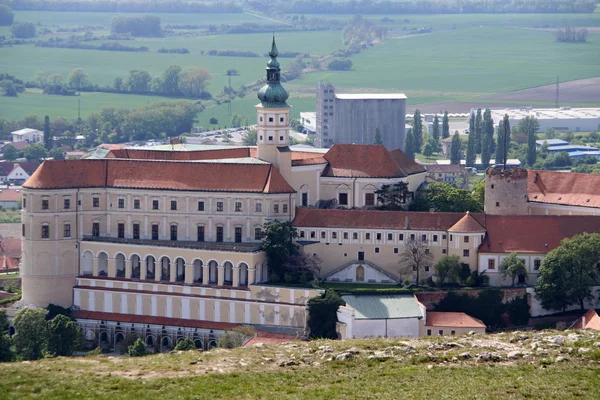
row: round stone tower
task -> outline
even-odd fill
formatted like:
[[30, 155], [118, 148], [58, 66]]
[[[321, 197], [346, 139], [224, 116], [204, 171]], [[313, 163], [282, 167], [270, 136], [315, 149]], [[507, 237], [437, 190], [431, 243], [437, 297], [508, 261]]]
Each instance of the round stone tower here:
[[486, 214], [495, 215], [528, 215], [527, 192], [527, 184], [528, 170], [517, 167], [507, 167], [499, 166], [486, 169], [484, 210]]

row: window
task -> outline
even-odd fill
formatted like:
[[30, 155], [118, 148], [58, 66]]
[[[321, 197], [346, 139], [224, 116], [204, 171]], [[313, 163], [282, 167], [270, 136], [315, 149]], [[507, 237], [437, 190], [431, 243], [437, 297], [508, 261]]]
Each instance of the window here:
[[[255, 230], [254, 235], [254, 239], [257, 240], [262, 240], [262, 230], [260, 227], [256, 227]], [[300, 233], [300, 237], [304, 238], [304, 231], [301, 231]]]
[[284, 122], [284, 118], [282, 117], [280, 117], [280, 122]]
[[121, 239], [125, 237], [125, 227], [124, 223], [118, 223], [118, 238], [122, 238]]
[[94, 222], [92, 225], [92, 236], [97, 237], [100, 235], [100, 225], [98, 222]]
[[429, 254], [430, 252], [431, 251], [427, 248], [426, 250], [425, 248], [425, 254]]
[[140, 199], [134, 199], [134, 209], [138, 209], [142, 208], [140, 206]]
[[223, 203], [222, 201], [218, 201], [217, 204], [217, 212], [222, 212], [223, 210]]
[[321, 239], [325, 239], [326, 237], [326, 233], [327, 232], [323, 231], [321, 233]]
[[450, 241], [453, 241], [453, 235], [450, 235]]
[[357, 232], [353, 232], [353, 238], [354, 240], [358, 240], [358, 234]]
[[152, 203], [152, 209], [154, 210], [158, 210], [159, 208], [159, 201], [157, 200], [153, 200]]
[[382, 235], [381, 233], [377, 233], [376, 236], [376, 240], [378, 240], [378, 241], [382, 239]]
[[498, 202], [496, 202], [496, 207], [499, 207], [500, 205], [500, 203]]
[[70, 199], [64, 199], [63, 204], [64, 202], [63, 206], [64, 204], [64, 209], [70, 209]]
[[71, 236], [71, 225], [69, 223], [65, 223], [64, 226], [64, 238], [70, 238]]
[[451, 330], [451, 335], [455, 335], [456, 334], [455, 330]]
[[422, 241], [426, 241], [427, 239], [426, 235], [424, 233], [422, 236], [421, 234], [421, 239]]
[[262, 203], [258, 202], [255, 205], [255, 212], [259, 212], [258, 213], [262, 212]]
[[49, 237], [49, 226], [47, 225], [42, 225], [41, 236], [42, 239], [48, 239]]
[[375, 204], [375, 197], [374, 193], [366, 193], [365, 196], [365, 205], [370, 206], [376, 205]]
[[125, 208], [125, 200], [123, 199], [118, 199], [118, 208], [122, 209]]
[[177, 225], [171, 225], [170, 228], [170, 240], [173, 241], [177, 241]]
[[364, 251], [359, 251], [358, 254], [358, 260], [360, 261], [364, 261]]
[[439, 330], [439, 332], [438, 332], [440, 336], [443, 336], [443, 332], [445, 332], [443, 330]]
[[425, 265], [424, 270], [425, 272], [429, 272], [430, 271], [430, 267], [429, 265]]
[[388, 241], [392, 241], [393, 239], [393, 234], [389, 233], [387, 235], [387, 239]]
[[495, 260], [493, 259], [488, 259], [488, 269], [495, 269]]
[[399, 241], [403, 241], [404, 239], [404, 233], [403, 235], [402, 233], [398, 235], [398, 239]]
[[447, 252], [447, 250], [446, 249], [442, 249], [442, 254], [446, 254]]
[[223, 242], [223, 227], [221, 226], [217, 226], [216, 229], [216, 241], [219, 242]]
[[414, 264], [412, 267], [412, 271], [414, 272], [417, 271], [417, 268]]
[[464, 243], [469, 243], [469, 236], [464, 236]]
[[303, 207], [307, 207], [308, 205], [308, 193], [302, 193], [302, 205]]
[[312, 231], [310, 233], [310, 238], [313, 239], [315, 238], [315, 233], [316, 232]]
[[299, 236], [301, 238], [305, 238], [305, 233], [304, 231], [300, 231]]
[[287, 204], [283, 204], [282, 208], [283, 208], [282, 212], [285, 213], [289, 212], [288, 211], [288, 206]]
[[25, 236], [26, 232], [25, 224], [22, 224], [22, 236]]
[[410, 240], [414, 241], [415, 239], [415, 234], [411, 234], [410, 236]]
[[197, 241], [200, 242], [204, 242], [205, 240], [205, 227], [203, 226], [198, 226], [197, 229]]
[[27, 201], [25, 200], [28, 200], [24, 197], [23, 196], [22, 203], [22, 207], [25, 208], [26, 208]]
[[177, 201], [173, 200], [171, 200], [170, 205], [170, 210], [177, 210]]
[[372, 239], [371, 238], [371, 237], [370, 233], [366, 233], [365, 235], [365, 239], [368, 240]]
[[139, 223], [134, 223], [133, 226], [133, 239], [140, 239], [140, 227]]
[[447, 235], [443, 234], [445, 235], [442, 235], [442, 239], [445, 240], [447, 239]]
[[346, 193], [339, 193], [338, 203], [341, 205], [348, 205], [348, 194]]
[[427, 336], [431, 336], [432, 332], [432, 330], [431, 329], [427, 329]]
[[438, 235], [433, 235], [433, 242], [437, 242], [438, 240]]
[[393, 251], [394, 254], [398, 254], [399, 253], [399, 249], [398, 248], [394, 248]]
[[349, 236], [348, 232], [344, 232], [343, 234], [343, 238], [344, 240], [348, 240]]
[[380, 249], [379, 247], [375, 247], [374, 249], [374, 253], [377, 254], [379, 253]]
[[463, 252], [463, 257], [469, 257], [470, 253], [469, 249], [464, 249]]
[[283, 141], [283, 136], [280, 136], [280, 140], [279, 138], [280, 142]]
[[95, 208], [100, 207], [100, 199], [97, 197], [93, 197], [93, 207]]
[[204, 211], [205, 209], [205, 205], [204, 201], [198, 201], [197, 210], [200, 211]]
[[151, 239], [154, 240], [159, 240], [159, 226], [158, 224], [154, 224], [152, 225], [151, 234]]
[[491, 187], [491, 189], [494, 189], [494, 184], [492, 184]]
[[240, 227], [235, 227], [235, 242], [237, 243], [241, 243], [242, 241], [242, 228]]
[[268, 120], [269, 122], [273, 122], [274, 121], [273, 117], [269, 117]]
[[273, 139], [273, 136], [269, 136], [268, 139], [270, 141], [274, 140]]
[[241, 212], [242, 210], [242, 202], [238, 201], [236, 201], [235, 204], [235, 212]]
[[331, 235], [332, 239], [337, 239], [337, 232], [332, 232]]
[[274, 204], [274, 213], [279, 213], [279, 206], [278, 204]]
[[42, 210], [48, 210], [49, 208], [49, 200], [47, 199], [43, 199], [42, 202]]
[[538, 271], [541, 265], [541, 260], [539, 259], [535, 259], [534, 262], [534, 270]]

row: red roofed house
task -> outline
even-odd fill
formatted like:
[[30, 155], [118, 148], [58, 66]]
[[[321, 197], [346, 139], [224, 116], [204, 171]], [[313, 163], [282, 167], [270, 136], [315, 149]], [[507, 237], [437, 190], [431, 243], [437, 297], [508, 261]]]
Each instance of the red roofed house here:
[[20, 184], [26, 181], [35, 171], [39, 165], [39, 163], [26, 161], [24, 162], [12, 162], [4, 161], [0, 163], [0, 182], [4, 183], [9, 182], [15, 184]]
[[426, 317], [422, 336], [433, 336], [456, 335], [466, 334], [472, 332], [484, 334], [487, 326], [480, 320], [462, 312], [442, 312], [426, 311]]
[[595, 309], [589, 309], [582, 317], [577, 320], [571, 328], [574, 329], [590, 329], [600, 331], [600, 317]]

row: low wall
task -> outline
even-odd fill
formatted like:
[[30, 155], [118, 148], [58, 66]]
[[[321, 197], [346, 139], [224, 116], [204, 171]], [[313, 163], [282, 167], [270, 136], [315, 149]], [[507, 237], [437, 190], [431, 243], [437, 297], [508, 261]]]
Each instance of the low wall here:
[[[477, 290], [461, 290], [443, 291], [421, 292], [416, 292], [415, 294], [418, 300], [429, 310], [433, 310], [436, 304], [438, 304], [449, 292], [453, 292], [459, 295], [464, 294], [475, 297], [481, 292], [489, 289], [479, 289]], [[518, 297], [522, 297], [528, 293], [527, 288], [499, 288], [504, 294], [503, 302], [508, 302]]]

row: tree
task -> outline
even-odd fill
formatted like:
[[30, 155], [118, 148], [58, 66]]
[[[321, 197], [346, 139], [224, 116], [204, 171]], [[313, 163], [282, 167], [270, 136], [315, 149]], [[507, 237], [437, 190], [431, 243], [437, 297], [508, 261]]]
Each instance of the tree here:
[[51, 129], [49, 116], [45, 116], [44, 119], [44, 128], [43, 133], [44, 145], [47, 150], [50, 150], [53, 146], [53, 137]]
[[421, 269], [432, 262], [433, 257], [428, 248], [428, 241], [421, 238], [415, 238], [407, 241], [404, 251], [401, 253], [400, 258], [401, 272], [405, 273], [416, 272], [416, 284], [418, 285], [420, 281], [419, 277]]
[[0, 362], [10, 362], [14, 360], [14, 354], [12, 350], [12, 345], [11, 340], [6, 333], [2, 332], [0, 335]]
[[298, 235], [296, 229], [289, 220], [284, 222], [277, 220], [272, 220], [265, 223], [263, 227], [263, 237], [262, 250], [265, 251], [272, 274], [270, 278], [273, 281], [279, 281], [284, 275], [286, 271], [286, 265], [291, 257], [296, 256], [299, 252], [299, 248], [294, 242]]
[[2, 4], [0, 4], [0, 26], [9, 26], [13, 24], [14, 19], [14, 15], [12, 9], [6, 5]]
[[48, 328], [45, 316], [45, 310], [33, 308], [23, 308], [16, 313], [13, 322], [16, 333], [13, 337], [13, 342], [15, 346], [16, 352], [23, 360], [36, 360], [42, 358], [47, 346], [48, 332]]
[[29, 161], [39, 161], [47, 157], [48, 153], [44, 146], [39, 143], [35, 143], [28, 146], [23, 150], [23, 154], [25, 158]]
[[435, 142], [439, 147], [440, 137], [440, 126], [439, 119], [437, 114], [435, 114], [432, 129], [432, 137]]
[[426, 206], [425, 210], [433, 209], [437, 212], [479, 212], [483, 211], [483, 202], [478, 193], [472, 193], [467, 190], [457, 188], [447, 183], [436, 182], [428, 185], [425, 192]]
[[459, 165], [461, 157], [460, 153], [461, 145], [461, 139], [460, 139], [458, 131], [457, 130], [453, 136], [451, 144], [451, 164]]
[[469, 117], [469, 136], [473, 135], [475, 138], [476, 126], [475, 128], [476, 122], [476, 116], [474, 111], [472, 110]]
[[8, 146], [4, 147], [3, 154], [5, 160], [8, 161], [14, 161], [16, 160], [18, 156], [18, 152], [15, 147], [11, 145], [6, 145]]
[[449, 119], [447, 110], [446, 112], [445, 110], [442, 121], [442, 139], [444, 139], [450, 137]]
[[460, 258], [457, 256], [451, 256], [445, 255], [440, 258], [434, 267], [436, 276], [437, 276], [438, 285], [441, 286], [445, 283], [446, 279], [457, 280], [461, 267]]
[[164, 72], [161, 78], [161, 90], [163, 94], [170, 95], [177, 95], [181, 93], [179, 87], [179, 79], [182, 68], [177, 65], [170, 65]]
[[408, 189], [408, 184], [405, 182], [400, 182], [391, 185], [389, 184], [382, 185], [381, 188], [375, 191], [375, 195], [377, 196], [377, 201], [381, 204], [383, 209], [392, 210], [401, 210], [405, 208], [408, 197], [410, 193]]
[[427, 158], [431, 157], [434, 151], [434, 149], [431, 143], [429, 142], [428, 142], [423, 145], [422, 154], [426, 156]]
[[58, 315], [50, 321], [50, 325], [48, 331], [48, 352], [60, 356], [70, 356], [79, 344], [80, 330], [77, 322], [64, 315]]
[[72, 70], [72, 71], [67, 78], [68, 86], [73, 89], [78, 90], [86, 89], [89, 85], [87, 74], [81, 68], [77, 68]]
[[211, 125], [215, 125], [219, 124], [219, 122], [217, 118], [213, 117], [211, 117], [209, 121], [209, 122]]
[[555, 138], [555, 134], [556, 134], [554, 129], [552, 128], [548, 128], [546, 131], [545, 136], [546, 134], [546, 139], [551, 139]]
[[13, 22], [11, 29], [11, 33], [13, 38], [23, 39], [32, 38], [36, 36], [36, 28], [34, 24], [30, 22]]
[[469, 167], [474, 167], [476, 162], [476, 134], [474, 131], [470, 131], [469, 133], [467, 145], [466, 160], [466, 166]]
[[337, 314], [338, 307], [346, 305], [343, 299], [339, 296], [335, 290], [331, 289], [327, 289], [327, 291], [320, 296], [309, 299], [307, 303], [309, 317], [308, 321], [308, 325], [311, 337], [316, 338], [320, 338], [337, 339], [337, 334], [336, 330]]
[[380, 127], [378, 126], [375, 130], [374, 138], [373, 140], [373, 144], [379, 145], [383, 145], [383, 139], [380, 131]]
[[181, 71], [179, 77], [179, 87], [181, 92], [187, 97], [200, 97], [205, 90], [207, 81], [211, 79], [212, 77], [207, 68], [191, 67]]
[[62, 148], [56, 147], [51, 150], [48, 155], [55, 160], [65, 160], [65, 153]]
[[584, 233], [563, 240], [557, 248], [549, 252], [541, 263], [539, 274], [535, 287], [536, 296], [540, 299], [544, 308], [565, 311], [568, 306], [576, 303], [583, 311], [585, 300], [593, 298], [592, 289], [600, 277], [598, 262], [600, 258], [600, 233]]
[[256, 146], [257, 142], [257, 131], [254, 129], [248, 129], [242, 138], [243, 144], [246, 146]]
[[415, 152], [419, 152], [423, 145], [423, 130], [422, 123], [421, 114], [418, 108], [413, 115], [413, 132]]
[[123, 91], [125, 85], [122, 78], [121, 77], [117, 77], [114, 79], [113, 86], [114, 90], [118, 92]]
[[511, 253], [510, 255], [504, 258], [500, 264], [499, 269], [503, 278], [510, 278], [512, 282], [512, 286], [514, 287], [516, 278], [517, 279], [520, 275], [527, 276], [527, 271], [524, 260], [518, 258], [516, 253]]
[[322, 262], [322, 259], [317, 255], [309, 254], [300, 252], [291, 256], [285, 264], [285, 268], [284, 281], [288, 283], [299, 282], [305, 283], [313, 280], [314, 277], [319, 275]]
[[504, 164], [507, 156], [510, 143], [510, 124], [508, 114], [505, 114], [503, 121], [499, 123], [498, 129], [498, 133], [497, 138], [498, 142], [496, 148], [496, 164]]
[[[489, 151], [490, 155], [494, 153], [495, 149], [495, 144], [493, 139], [494, 131], [495, 131], [494, 127], [494, 123], [493, 119], [491, 115], [491, 110], [488, 108], [486, 108], [483, 115], [483, 135], [488, 137]], [[484, 141], [482, 136], [482, 142]], [[482, 143], [482, 147], [483, 147], [483, 143]]]
[[163, 34], [160, 17], [149, 15], [143, 15], [141, 16], [117, 16], [112, 19], [111, 28], [111, 33], [116, 34], [130, 34], [134, 36], [151, 37], [161, 37]]
[[415, 143], [415, 139], [413, 133], [413, 129], [409, 128], [406, 134], [405, 144], [404, 151], [409, 157], [413, 159], [415, 158], [415, 154], [417, 151]]
[[239, 72], [235, 69], [228, 69], [226, 72], [226, 76], [227, 74], [229, 82], [229, 86], [230, 92], [232, 88], [231, 83], [231, 77], [234, 76], [239, 76]]
[[527, 116], [519, 121], [519, 132], [527, 136], [527, 164], [531, 167], [535, 164], [537, 156], [536, 141], [537, 140], [536, 133], [539, 129], [539, 121], [535, 117], [531, 116]]
[[482, 144], [481, 161], [482, 167], [483, 169], [487, 169], [489, 165], [491, 157], [490, 148], [490, 140], [489, 136], [485, 133], [484, 132], [482, 139]]
[[333, 58], [327, 65], [327, 69], [331, 71], [348, 71], [352, 69], [353, 64], [351, 60], [347, 58]]
[[11, 97], [17, 97], [18, 95], [17, 87], [15, 86], [14, 82], [10, 80], [4, 79], [5, 80], [0, 80], [0, 96]]
[[150, 91], [150, 83], [152, 79], [151, 75], [147, 71], [141, 70], [131, 70], [129, 77], [126, 84], [130, 92], [135, 93], [146, 93]]

